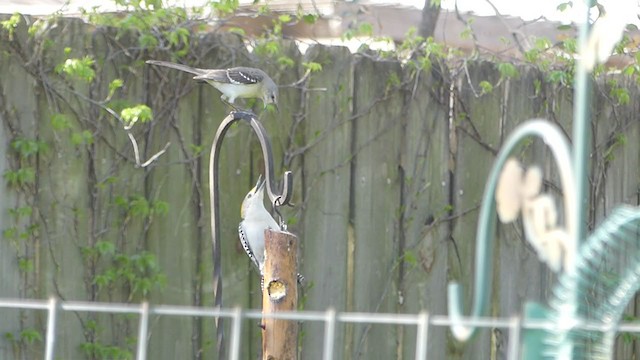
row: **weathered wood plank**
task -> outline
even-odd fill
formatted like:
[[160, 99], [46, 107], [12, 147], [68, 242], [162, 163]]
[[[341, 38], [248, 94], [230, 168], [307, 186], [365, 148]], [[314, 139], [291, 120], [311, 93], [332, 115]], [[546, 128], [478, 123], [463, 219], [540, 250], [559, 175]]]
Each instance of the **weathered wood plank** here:
[[[303, 196], [300, 208], [300, 246], [302, 251], [301, 272], [306, 278], [307, 284], [300, 291], [302, 298], [299, 303], [306, 310], [325, 310], [330, 307], [340, 311], [348, 310], [349, 275], [347, 266], [350, 186], [351, 176], [349, 167], [351, 132], [349, 98], [352, 92], [352, 71], [351, 56], [347, 48], [314, 46], [305, 53], [305, 60], [320, 63], [323, 67], [322, 73], [311, 74], [305, 95], [305, 104], [299, 126], [304, 128], [304, 138], [296, 141], [294, 149], [302, 158], [302, 172], [296, 176], [302, 186]], [[302, 353], [300, 358], [314, 358], [322, 354], [324, 328], [313, 324], [303, 324], [300, 330], [302, 335]], [[334, 356], [341, 359], [341, 351], [344, 344], [344, 328], [338, 325]]]
[[[498, 88], [489, 94], [479, 95], [479, 81], [488, 81], [494, 85], [498, 82], [499, 76], [493, 64], [486, 62], [481, 62], [470, 66], [470, 79], [463, 75], [456, 79], [458, 93], [454, 112], [455, 132], [455, 140], [452, 144], [452, 170], [454, 174], [450, 199], [455, 219], [452, 223], [449, 253], [450, 278], [460, 283], [463, 288], [465, 315], [470, 311], [474, 294], [475, 259], [478, 209], [484, 192], [486, 177], [494, 160], [494, 152], [500, 144], [501, 135], [499, 122], [501, 118], [500, 106], [502, 95]], [[453, 341], [448, 359], [490, 359], [492, 343], [490, 330], [485, 329], [480, 331], [473, 341], [463, 345]], [[495, 310], [497, 301], [493, 289], [484, 289], [490, 293], [490, 307]], [[496, 243], [500, 240], [494, 240], [494, 252]]]
[[[374, 312], [394, 312], [398, 301], [397, 289], [399, 253], [399, 224], [401, 185], [399, 169], [402, 123], [402, 98], [398, 88], [403, 75], [398, 63], [374, 60], [366, 56], [360, 56], [354, 68], [354, 97], [353, 101], [354, 133], [352, 139], [352, 210], [351, 219], [354, 231], [354, 262], [353, 311]], [[351, 356], [355, 359], [364, 359], [375, 357], [390, 359], [396, 356], [398, 336], [396, 327], [366, 324], [354, 325], [354, 340]]]
[[[400, 252], [402, 257], [399, 276], [401, 298], [396, 309], [400, 313], [417, 313], [425, 311], [432, 315], [446, 314], [446, 297], [442, 294], [447, 285], [447, 241], [448, 225], [446, 220], [449, 194], [449, 174], [447, 165], [449, 156], [448, 117], [448, 98], [449, 90], [439, 77], [433, 76], [444, 69], [434, 67], [433, 72], [422, 71], [417, 79], [413, 79], [404, 90], [406, 115], [402, 119], [404, 128], [400, 159], [402, 182], [402, 235], [404, 239]], [[447, 330], [442, 328], [430, 327], [428, 339], [429, 358], [445, 359]], [[414, 355], [416, 347], [416, 327], [402, 327], [403, 358], [409, 359]]]

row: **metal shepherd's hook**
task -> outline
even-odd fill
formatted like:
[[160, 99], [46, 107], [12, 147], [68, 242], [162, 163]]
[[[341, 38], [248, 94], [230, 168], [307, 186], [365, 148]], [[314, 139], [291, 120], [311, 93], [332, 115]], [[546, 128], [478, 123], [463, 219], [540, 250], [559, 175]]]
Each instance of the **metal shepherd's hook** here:
[[[274, 176], [274, 169], [271, 143], [265, 129], [253, 113], [242, 111], [233, 111], [225, 118], [219, 126], [212, 145], [209, 166], [210, 202], [211, 210], [211, 228], [213, 251], [213, 280], [214, 302], [216, 307], [222, 308], [222, 278], [220, 233], [219, 196], [219, 182], [217, 169], [219, 162], [219, 156], [224, 136], [231, 125], [237, 121], [244, 120], [249, 124], [259, 139], [265, 164], [265, 177], [267, 193], [271, 203], [275, 206], [281, 206], [289, 204], [292, 194], [293, 174], [289, 171], [284, 172], [282, 192], [277, 191]], [[217, 347], [219, 358], [224, 358], [224, 344], [222, 319], [216, 317]]]

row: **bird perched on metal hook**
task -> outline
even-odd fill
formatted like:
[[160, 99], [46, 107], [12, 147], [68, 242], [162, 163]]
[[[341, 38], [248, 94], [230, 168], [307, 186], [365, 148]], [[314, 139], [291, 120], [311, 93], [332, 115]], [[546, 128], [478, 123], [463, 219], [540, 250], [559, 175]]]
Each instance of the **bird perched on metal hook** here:
[[278, 94], [278, 87], [272, 79], [265, 72], [260, 69], [247, 67], [235, 67], [227, 69], [204, 69], [191, 67], [181, 64], [164, 61], [152, 60], [147, 60], [147, 64], [162, 66], [184, 71], [195, 75], [193, 79], [206, 82], [216, 88], [222, 93], [221, 100], [236, 109], [234, 102], [237, 98], [257, 98], [262, 100], [265, 107], [269, 104], [273, 104], [277, 110]]
[[[246, 195], [242, 203], [241, 210], [241, 216], [242, 220], [239, 225], [238, 231], [240, 240], [244, 250], [261, 275], [261, 288], [264, 268], [265, 256], [264, 257], [265, 243], [264, 233], [265, 229], [281, 230], [281, 228], [265, 207], [263, 202], [265, 181], [260, 175], [255, 186]], [[297, 274], [298, 283], [303, 283], [304, 279], [303, 275]]]

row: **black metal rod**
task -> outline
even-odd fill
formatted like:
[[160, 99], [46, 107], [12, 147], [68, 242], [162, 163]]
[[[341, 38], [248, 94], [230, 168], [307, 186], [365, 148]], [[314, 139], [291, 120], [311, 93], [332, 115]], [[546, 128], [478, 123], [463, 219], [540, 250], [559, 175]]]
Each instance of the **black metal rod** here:
[[[284, 172], [282, 192], [278, 192], [274, 178], [274, 167], [271, 143], [266, 131], [262, 125], [251, 112], [233, 111], [225, 118], [219, 126], [212, 145], [209, 164], [209, 173], [211, 217], [211, 223], [213, 271], [213, 279], [214, 303], [216, 307], [222, 308], [222, 277], [220, 231], [219, 196], [219, 183], [218, 170], [220, 152], [224, 136], [231, 125], [237, 121], [242, 120], [247, 121], [259, 139], [265, 164], [265, 176], [267, 193], [271, 202], [275, 206], [281, 206], [289, 204], [292, 194], [293, 174], [289, 171]], [[224, 336], [222, 318], [215, 318], [218, 358], [224, 359]]]

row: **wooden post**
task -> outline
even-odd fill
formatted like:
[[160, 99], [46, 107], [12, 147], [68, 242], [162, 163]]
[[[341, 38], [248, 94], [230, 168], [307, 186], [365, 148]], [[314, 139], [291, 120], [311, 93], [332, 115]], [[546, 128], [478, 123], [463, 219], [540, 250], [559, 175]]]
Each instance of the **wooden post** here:
[[[295, 311], [297, 307], [297, 237], [291, 233], [267, 229], [265, 233], [265, 251], [266, 255], [264, 273], [263, 306], [263, 314], [268, 314], [287, 311]], [[262, 340], [263, 360], [297, 360], [297, 353], [298, 326], [296, 321], [268, 318], [264, 318], [262, 324], [263, 331]]]

